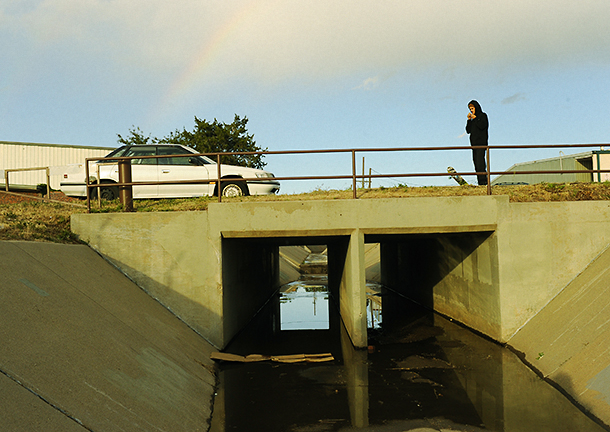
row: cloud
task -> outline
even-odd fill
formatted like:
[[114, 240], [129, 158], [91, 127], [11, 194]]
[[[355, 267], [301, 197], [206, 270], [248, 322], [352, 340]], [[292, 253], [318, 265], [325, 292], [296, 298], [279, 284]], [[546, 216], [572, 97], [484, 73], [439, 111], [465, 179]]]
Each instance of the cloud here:
[[[260, 83], [274, 85], [278, 80], [299, 79], [332, 79], [339, 76], [404, 71], [415, 73], [449, 67], [471, 68], [475, 74], [478, 68], [548, 65], [552, 66], [580, 64], [587, 61], [610, 63], [610, 39], [606, 19], [610, 14], [610, 3], [596, 0], [513, 0], [509, 1], [477, 0], [466, 2], [458, 0], [260, 0], [173, 0], [0, 0], [0, 43], [9, 40], [27, 41], [26, 51], [43, 52], [50, 47], [61, 46], [66, 56], [85, 62], [92, 55], [124, 68], [150, 68], [149, 73], [162, 73], [172, 68], [186, 68], [207, 52], [199, 67], [201, 81], [216, 84], [224, 80], [251, 78]], [[369, 89], [376, 85], [374, 77], [359, 88]]]
[[237, 63], [248, 64], [251, 71], [259, 74], [261, 79], [274, 79], [292, 75], [303, 75], [323, 78], [360, 71], [397, 69], [417, 71], [447, 65], [476, 68], [489, 66], [498, 67], [521, 65], [563, 65], [590, 59], [609, 61], [608, 46], [610, 37], [604, 17], [610, 16], [610, 2], [551, 0], [536, 1], [514, 0], [509, 2], [489, 1], [428, 0], [359, 2], [347, 1], [285, 0], [281, 2], [265, 2], [228, 40], [225, 58], [231, 57]]
[[517, 93], [513, 95], [502, 100], [501, 104], [507, 105], [505, 104], [513, 104], [518, 102], [527, 100], [527, 98], [524, 93]]
[[369, 91], [375, 88], [379, 85], [379, 77], [378, 76], [374, 77], [371, 77], [366, 79], [359, 85], [353, 88], [355, 89], [359, 89], [367, 91]]
[[[0, 25], [3, 31], [28, 42], [28, 49], [42, 51], [62, 46], [75, 57], [97, 56], [102, 55], [112, 61], [125, 66], [140, 64], [157, 67], [174, 63], [188, 63], [189, 59], [212, 34], [216, 27], [234, 11], [216, 1], [205, 2], [206, 8], [195, 1], [134, 0], [0, 0]], [[15, 1], [20, 7], [13, 5]]]

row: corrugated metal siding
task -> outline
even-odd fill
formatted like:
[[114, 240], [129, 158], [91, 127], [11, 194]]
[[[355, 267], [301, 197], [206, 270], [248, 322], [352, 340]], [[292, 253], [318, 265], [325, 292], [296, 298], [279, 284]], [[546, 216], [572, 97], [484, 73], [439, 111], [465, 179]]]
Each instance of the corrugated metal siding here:
[[[572, 182], [576, 181], [576, 174], [564, 173], [566, 174], [504, 174], [493, 182], [521, 182], [529, 184], [534, 184], [543, 182], [552, 183]], [[535, 171], [558, 170], [562, 169], [567, 170], [574, 170], [574, 159], [565, 159], [562, 161], [557, 160], [535, 161], [514, 167], [509, 171], [513, 172], [530, 171]]]
[[[113, 147], [61, 146], [63, 145], [4, 142], [0, 142], [0, 170], [20, 168], [51, 167], [51, 188], [58, 189], [64, 171], [62, 167], [71, 164], [84, 163], [85, 159], [91, 157], [103, 157], [115, 148]], [[20, 173], [9, 173], [9, 184], [34, 186], [46, 182], [46, 171], [31, 171]], [[0, 181], [4, 184], [4, 172]]]
[[588, 170], [592, 169], [592, 158], [591, 154], [584, 155], [579, 153], [578, 155], [570, 155], [562, 157], [535, 161], [517, 164], [510, 168], [507, 173], [499, 176], [493, 180], [492, 184], [505, 183], [516, 183], [520, 182], [530, 184], [535, 184], [544, 182], [549, 183], [593, 182], [593, 176], [589, 173], [584, 173], [530, 174], [509, 174], [514, 172], [531, 171], [570, 170]]
[[[580, 170], [593, 170], [593, 162], [592, 157], [588, 158], [575, 159], [575, 168], [573, 169]], [[576, 173], [575, 176], [577, 182], [593, 182], [594, 178], [592, 173]]]

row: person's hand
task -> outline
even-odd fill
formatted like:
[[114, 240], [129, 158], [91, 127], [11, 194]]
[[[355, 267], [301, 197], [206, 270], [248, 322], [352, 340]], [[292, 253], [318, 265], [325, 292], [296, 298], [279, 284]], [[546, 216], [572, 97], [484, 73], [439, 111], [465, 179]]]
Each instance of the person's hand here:
[[474, 119], [477, 117], [472, 113], [468, 113], [467, 118], [470, 120]]

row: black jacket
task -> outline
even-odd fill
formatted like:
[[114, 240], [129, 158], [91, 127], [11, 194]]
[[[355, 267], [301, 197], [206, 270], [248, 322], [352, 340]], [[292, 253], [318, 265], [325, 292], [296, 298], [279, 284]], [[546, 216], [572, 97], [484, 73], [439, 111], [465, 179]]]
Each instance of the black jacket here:
[[473, 105], [475, 108], [475, 113], [476, 118], [472, 120], [468, 118], [466, 126], [466, 131], [470, 136], [470, 142], [472, 146], [477, 146], [488, 145], [488, 132], [489, 124], [487, 115], [482, 110], [480, 104], [475, 100], [471, 100], [468, 105]]

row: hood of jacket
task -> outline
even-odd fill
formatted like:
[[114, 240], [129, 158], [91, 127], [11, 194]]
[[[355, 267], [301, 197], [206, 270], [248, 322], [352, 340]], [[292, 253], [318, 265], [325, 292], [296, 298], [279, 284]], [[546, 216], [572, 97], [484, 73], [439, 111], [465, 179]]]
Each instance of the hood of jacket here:
[[471, 100], [468, 104], [468, 106], [473, 105], [475, 108], [475, 113], [473, 113], [477, 116], [483, 112], [481, 107], [479, 103], [475, 100]]

